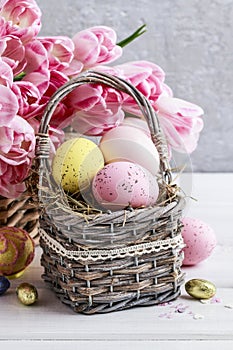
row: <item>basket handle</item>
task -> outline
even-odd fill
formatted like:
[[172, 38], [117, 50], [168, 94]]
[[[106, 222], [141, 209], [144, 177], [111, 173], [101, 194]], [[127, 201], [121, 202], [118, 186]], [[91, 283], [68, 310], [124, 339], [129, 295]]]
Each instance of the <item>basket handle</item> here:
[[134, 98], [146, 120], [151, 134], [152, 141], [156, 145], [160, 158], [160, 166], [163, 178], [169, 184], [172, 179], [171, 171], [168, 158], [168, 149], [166, 141], [159, 123], [158, 116], [145, 96], [142, 94], [130, 83], [121, 78], [105, 73], [88, 70], [72, 79], [59, 88], [53, 95], [47, 105], [42, 118], [38, 134], [37, 133], [36, 154], [36, 159], [44, 159], [49, 157], [49, 137], [48, 133], [50, 120], [59, 102], [67, 95], [76, 88], [85, 84], [103, 84], [126, 93]]

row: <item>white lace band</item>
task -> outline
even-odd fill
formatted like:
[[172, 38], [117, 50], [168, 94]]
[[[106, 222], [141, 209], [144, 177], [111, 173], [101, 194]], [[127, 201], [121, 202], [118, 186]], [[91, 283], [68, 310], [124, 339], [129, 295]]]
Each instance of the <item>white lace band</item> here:
[[39, 229], [40, 236], [48, 246], [50, 248], [63, 257], [67, 257], [69, 259], [77, 261], [80, 260], [94, 260], [92, 261], [100, 260], [104, 260], [118, 258], [122, 258], [130, 256], [138, 256], [155, 252], [159, 252], [160, 250], [177, 249], [181, 250], [185, 245], [181, 234], [177, 235], [176, 237], [163, 240], [155, 241], [147, 243], [143, 243], [130, 246], [113, 249], [97, 249], [79, 250], [71, 251], [64, 248], [61, 244], [51, 237], [42, 229]]

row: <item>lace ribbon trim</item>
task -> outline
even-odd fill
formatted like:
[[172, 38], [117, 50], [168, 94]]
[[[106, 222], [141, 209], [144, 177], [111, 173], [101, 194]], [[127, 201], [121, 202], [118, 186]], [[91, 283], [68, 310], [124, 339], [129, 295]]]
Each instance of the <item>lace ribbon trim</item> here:
[[180, 234], [173, 238], [146, 243], [143, 243], [125, 247], [113, 249], [95, 249], [81, 250], [71, 251], [66, 249], [58, 242], [49, 236], [44, 230], [40, 229], [40, 236], [49, 247], [50, 248], [62, 256], [76, 261], [81, 260], [85, 261], [90, 260], [96, 261], [97, 260], [103, 260], [128, 257], [137, 255], [138, 256], [155, 252], [158, 252], [162, 250], [175, 249], [177, 248], [182, 249], [185, 245], [181, 234]]

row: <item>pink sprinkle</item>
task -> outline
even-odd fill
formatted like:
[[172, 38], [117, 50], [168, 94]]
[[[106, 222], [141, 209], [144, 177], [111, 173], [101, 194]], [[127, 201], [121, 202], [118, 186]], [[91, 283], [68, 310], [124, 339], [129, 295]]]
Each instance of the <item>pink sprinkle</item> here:
[[172, 314], [168, 314], [167, 317], [169, 319], [173, 318]]
[[193, 318], [195, 314], [191, 311], [189, 310], [189, 306], [184, 304], [185, 303], [172, 304], [174, 303], [170, 302], [168, 303], [164, 303], [159, 305], [165, 306], [170, 305], [169, 308], [171, 310], [166, 313], [163, 313], [158, 316], [161, 318], [166, 317], [164, 318], [170, 319], [174, 318], [177, 313], [181, 314], [186, 312], [186, 314], [192, 316]]
[[173, 305], [169, 308], [177, 309], [179, 307], [184, 306], [181, 304], [177, 304], [179, 305]]
[[173, 313], [163, 313], [165, 314], [160, 314], [159, 317], [162, 318], [164, 317], [170, 319], [173, 317], [172, 314]]
[[220, 298], [216, 297], [214, 297], [211, 299], [211, 303], [221, 303], [222, 302]]
[[171, 305], [173, 303], [171, 302], [165, 302], [158, 305], [160, 306], [164, 306]]

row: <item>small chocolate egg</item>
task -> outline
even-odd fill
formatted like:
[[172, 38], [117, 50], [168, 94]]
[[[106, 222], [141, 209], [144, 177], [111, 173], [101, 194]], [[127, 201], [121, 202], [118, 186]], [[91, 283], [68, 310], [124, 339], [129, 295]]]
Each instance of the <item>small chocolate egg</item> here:
[[2, 295], [8, 290], [10, 286], [10, 282], [9, 281], [6, 277], [2, 276], [0, 276], [0, 295]]
[[35, 303], [38, 299], [38, 293], [36, 287], [31, 284], [27, 283], [21, 283], [16, 289], [16, 293], [18, 298], [22, 304], [26, 305], [30, 305]]
[[194, 298], [199, 299], [208, 299], [212, 298], [215, 294], [216, 293], [216, 289], [215, 285], [211, 282], [203, 279], [191, 279], [185, 283], [185, 289], [188, 294]]
[[57, 149], [52, 165], [52, 173], [54, 178], [57, 183], [61, 185], [64, 190], [70, 193], [74, 193], [79, 191], [84, 190], [89, 186], [94, 176], [104, 165], [104, 159], [102, 153], [96, 144], [92, 141], [86, 138], [82, 137], [71, 139], [65, 142]]
[[194, 265], [208, 258], [211, 254], [217, 243], [216, 237], [214, 232], [212, 228], [206, 223], [196, 218], [188, 217], [182, 218], [183, 227], [181, 233], [184, 240], [185, 245], [184, 252], [184, 256], [183, 265]]

